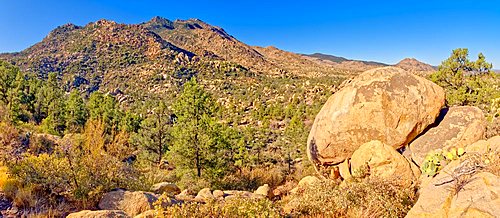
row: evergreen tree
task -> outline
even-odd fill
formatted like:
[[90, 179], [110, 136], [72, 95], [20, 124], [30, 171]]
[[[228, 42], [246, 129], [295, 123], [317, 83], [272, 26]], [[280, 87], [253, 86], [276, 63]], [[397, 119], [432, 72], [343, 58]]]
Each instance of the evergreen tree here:
[[160, 102], [157, 107], [150, 111], [146, 119], [141, 122], [141, 127], [138, 131], [138, 133], [134, 135], [134, 140], [136, 144], [137, 144], [147, 152], [152, 159], [153, 162], [160, 165], [165, 154], [168, 150], [169, 145], [171, 142], [171, 134], [170, 136], [172, 120], [171, 119], [171, 114], [166, 106], [163, 102]]
[[121, 121], [123, 114], [118, 108], [118, 104], [113, 96], [109, 95], [105, 95], [98, 91], [97, 92], [93, 92], [90, 96], [86, 106], [89, 114], [89, 119], [96, 120], [102, 120], [105, 127], [105, 132], [110, 135], [112, 131], [116, 131], [119, 129]]
[[491, 99], [499, 96], [499, 91], [495, 87], [493, 78], [496, 76], [491, 69], [492, 69], [492, 64], [485, 61], [485, 56], [480, 53], [476, 61], [469, 60], [468, 55], [468, 49], [464, 48], [454, 49], [449, 58], [441, 63], [438, 69], [438, 71], [430, 76], [431, 80], [445, 89], [446, 93], [446, 99], [447, 105], [472, 105], [482, 107], [491, 104]]
[[84, 126], [87, 118], [87, 114], [83, 98], [80, 95], [77, 90], [73, 90], [70, 94], [66, 103], [66, 114], [65, 119], [66, 117], [66, 123], [67, 131], [72, 132], [79, 132]]
[[297, 110], [294, 115], [291, 119], [287, 127], [284, 132], [286, 140], [284, 146], [288, 168], [289, 174], [291, 171], [291, 165], [297, 153], [296, 151], [305, 146], [302, 145], [305, 143], [304, 125], [302, 119], [302, 114], [300, 110]]
[[12, 83], [11, 88], [8, 92], [8, 103], [7, 107], [9, 111], [10, 120], [16, 122], [21, 121], [25, 122], [29, 121], [28, 106], [29, 101], [28, 96], [29, 95], [28, 91], [28, 87], [27, 78], [25, 74], [19, 71], [18, 72], [15, 79]]
[[215, 100], [199, 86], [195, 78], [184, 84], [183, 90], [173, 106], [174, 111], [177, 118], [173, 128], [174, 143], [170, 151], [171, 156], [175, 159], [176, 166], [187, 169], [194, 169], [198, 177], [202, 177], [202, 170], [215, 171], [219, 166], [220, 160], [227, 157], [224, 153], [227, 147], [227, 142], [220, 134], [223, 127], [214, 119], [218, 111]]
[[65, 100], [63, 91], [60, 87], [57, 80], [57, 73], [49, 73], [47, 81], [40, 90], [38, 96], [37, 100], [38, 108], [40, 108], [42, 118], [45, 113], [47, 116], [42, 122], [42, 127], [47, 133], [58, 135], [62, 135], [66, 127], [65, 114]]
[[10, 90], [12, 89], [17, 76], [19, 72], [19, 69], [8, 63], [3, 61], [0, 61], [0, 102], [4, 105], [8, 105], [9, 103], [9, 99], [8, 95]]

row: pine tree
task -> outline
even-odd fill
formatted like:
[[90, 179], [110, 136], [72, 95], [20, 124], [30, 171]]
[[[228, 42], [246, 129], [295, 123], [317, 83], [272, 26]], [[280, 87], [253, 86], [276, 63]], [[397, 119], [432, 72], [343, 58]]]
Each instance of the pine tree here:
[[218, 108], [214, 99], [199, 86], [195, 78], [184, 84], [183, 90], [173, 106], [174, 111], [177, 118], [173, 128], [174, 143], [169, 153], [175, 160], [177, 166], [188, 169], [194, 169], [198, 177], [202, 177], [202, 170], [206, 170], [214, 172], [220, 167], [218, 158], [223, 159], [227, 157], [223, 155], [226, 150], [227, 143], [220, 134], [222, 129], [221, 125], [216, 122], [215, 117], [218, 112]]
[[17, 122], [21, 121], [25, 122], [29, 121], [29, 116], [27, 108], [28, 106], [28, 95], [27, 91], [28, 89], [27, 78], [25, 74], [19, 71], [18, 72], [15, 79], [12, 83], [11, 88], [8, 92], [8, 96], [7, 97], [9, 102], [7, 106], [8, 110], [9, 110], [10, 120]]
[[84, 126], [87, 118], [87, 114], [83, 98], [80, 95], [77, 90], [73, 90], [70, 94], [66, 103], [66, 108], [65, 112], [66, 124], [67, 131], [72, 132], [79, 132]]
[[97, 92], [93, 92], [90, 96], [86, 106], [89, 115], [89, 119], [96, 120], [101, 120], [105, 127], [105, 132], [110, 135], [113, 131], [117, 131], [119, 129], [123, 114], [118, 108], [118, 104], [113, 96], [109, 95], [105, 95], [98, 91]]
[[287, 156], [286, 160], [288, 167], [289, 174], [291, 171], [291, 166], [292, 162], [295, 158], [296, 152], [300, 147], [306, 147], [302, 145], [305, 143], [304, 125], [302, 119], [302, 113], [300, 109], [298, 109], [293, 116], [284, 132], [285, 136], [284, 148], [286, 156]]
[[48, 76], [48, 80], [40, 90], [40, 94], [36, 96], [42, 98], [37, 99], [37, 103], [42, 111], [42, 114], [46, 113], [47, 117], [42, 121], [42, 127], [47, 133], [58, 135], [62, 135], [66, 127], [65, 114], [65, 100], [63, 91], [58, 84], [57, 77], [57, 73], [50, 73]]
[[137, 144], [148, 153], [151, 158], [152, 156], [152, 161], [160, 166], [164, 157], [164, 155], [168, 150], [169, 146], [171, 142], [171, 134], [170, 136], [172, 122], [171, 118], [171, 114], [164, 102], [159, 102], [158, 106], [152, 110], [151, 110], [146, 119], [141, 122], [141, 127], [138, 132], [138, 133], [134, 135], [134, 140], [136, 144]]
[[8, 63], [3, 61], [0, 61], [0, 102], [4, 105], [8, 105], [9, 103], [8, 95], [10, 90], [13, 88], [13, 85], [19, 72], [19, 69]]

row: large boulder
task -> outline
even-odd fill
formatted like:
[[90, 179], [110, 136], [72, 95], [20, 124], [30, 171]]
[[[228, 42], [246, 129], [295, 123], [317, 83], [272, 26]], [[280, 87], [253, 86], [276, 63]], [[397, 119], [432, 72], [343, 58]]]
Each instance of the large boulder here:
[[385, 67], [367, 71], [361, 74], [354, 79], [345, 83], [344, 87], [330, 97], [316, 117], [308, 138], [307, 148], [308, 156], [317, 168], [322, 165], [335, 165], [342, 162], [363, 144], [372, 140], [378, 140], [395, 149], [401, 148], [411, 141], [429, 125], [434, 122], [445, 102], [444, 89], [425, 79], [407, 72], [399, 68], [391, 67]]
[[370, 176], [393, 180], [393, 181], [403, 185], [409, 185], [418, 180], [419, 175], [415, 175], [410, 164], [405, 157], [404, 157], [392, 147], [384, 144], [380, 141], [374, 140], [360, 146], [353, 154], [350, 160], [351, 168], [351, 173], [364, 168]]
[[500, 186], [500, 177], [490, 172], [479, 172], [471, 176], [465, 174], [454, 181], [450, 174], [454, 175], [455, 172], [460, 172], [464, 170], [456, 170], [464, 167], [465, 160], [457, 160], [453, 161], [444, 167], [439, 174], [419, 190], [420, 194], [419, 199], [409, 212], [406, 217], [410, 218], [415, 217], [500, 217]]
[[483, 113], [479, 108], [470, 106], [457, 106], [447, 109], [443, 109], [441, 114], [445, 117], [440, 121], [438, 121], [438, 125], [430, 129], [410, 143], [405, 153], [409, 153], [413, 161], [418, 165], [422, 164], [427, 153], [436, 149], [441, 149], [448, 150], [452, 147], [458, 148], [467, 146], [483, 138], [486, 128], [486, 121]]
[[128, 218], [131, 217], [127, 215], [124, 211], [118, 210], [100, 210], [96, 211], [84, 210], [83, 211], [72, 213], [67, 216], [67, 218]]
[[106, 193], [100, 201], [98, 205], [100, 209], [105, 210], [122, 210], [128, 215], [132, 217], [139, 214], [154, 208], [153, 207], [153, 203], [159, 199], [151, 193], [139, 191], [133, 192], [121, 190], [115, 191]]

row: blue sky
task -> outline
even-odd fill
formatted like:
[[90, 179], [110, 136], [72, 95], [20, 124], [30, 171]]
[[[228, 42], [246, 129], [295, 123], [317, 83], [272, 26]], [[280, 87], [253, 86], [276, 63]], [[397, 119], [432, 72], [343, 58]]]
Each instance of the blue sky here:
[[282, 49], [299, 53], [311, 53], [318, 52], [342, 56], [349, 58], [394, 63], [405, 57], [414, 57], [425, 62], [436, 65], [448, 57], [452, 49], [460, 47], [469, 48], [471, 57], [475, 59], [478, 52], [483, 52], [495, 68], [500, 68], [500, 1], [467, 1], [463, 0], [421, 1], [402, 0], [396, 1], [357, 1], [353, 0], [331, 1], [243, 1], [239, 0], [185, 1], [120, 0], [98, 1], [94, 0], [82, 1], [52, 1], [0, 0], [0, 52], [20, 51], [41, 40], [55, 27], [70, 22], [79, 25], [84, 25], [102, 18], [113, 20], [122, 23], [140, 23], [158, 15], [172, 20], [179, 19], [198, 18], [214, 25], [222, 27], [230, 34], [249, 45], [267, 46], [271, 45]]

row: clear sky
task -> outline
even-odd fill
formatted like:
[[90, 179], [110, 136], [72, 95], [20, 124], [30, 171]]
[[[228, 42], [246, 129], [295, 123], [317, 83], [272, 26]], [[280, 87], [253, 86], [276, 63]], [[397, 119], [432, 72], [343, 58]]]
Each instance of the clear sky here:
[[395, 63], [405, 57], [414, 57], [425, 62], [436, 65], [448, 57], [452, 49], [460, 47], [470, 48], [471, 58], [475, 59], [478, 52], [483, 52], [489, 62], [493, 63], [495, 68], [500, 68], [500, 1], [478, 0], [440, 0], [418, 1], [410, 0], [388, 1], [358, 1], [354, 0], [308, 1], [213, 0], [209, 1], [183, 0], [172, 1], [134, 0], [97, 1], [93, 0], [82, 1], [66, 0], [53, 1], [0, 0], [0, 52], [20, 51], [41, 40], [55, 27], [67, 23], [82, 25], [104, 18], [123, 23], [140, 23], [157, 15], [172, 20], [179, 19], [198, 18], [210, 24], [222, 27], [230, 34], [249, 45], [267, 46], [271, 45], [282, 49], [299, 53], [311, 53], [318, 52], [356, 59], [380, 61], [387, 63]]

